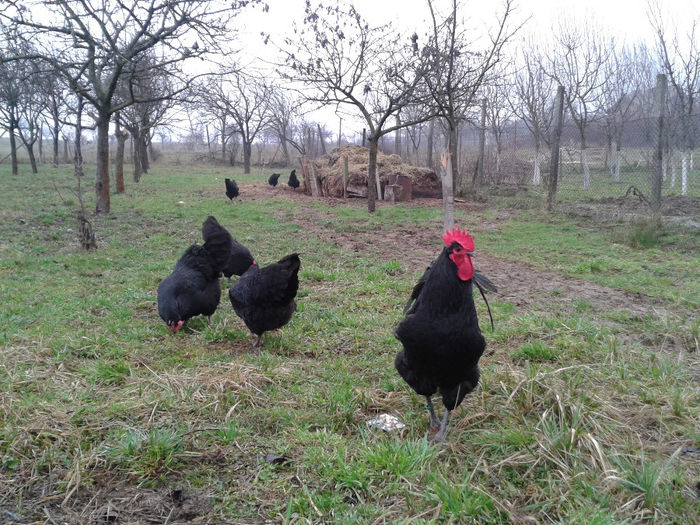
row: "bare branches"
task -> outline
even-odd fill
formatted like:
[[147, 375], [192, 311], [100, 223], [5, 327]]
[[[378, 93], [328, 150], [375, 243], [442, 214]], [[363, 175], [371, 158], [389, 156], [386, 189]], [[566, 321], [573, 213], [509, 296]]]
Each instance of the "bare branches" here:
[[[71, 0], [8, 0], [10, 7], [0, 11], [0, 19], [21, 29], [24, 38], [34, 43], [36, 51], [23, 57], [15, 57], [42, 61], [60, 73], [72, 91], [83, 97], [95, 109], [97, 130], [97, 213], [109, 212], [108, 132], [111, 115], [133, 104], [171, 99], [186, 88], [193, 79], [193, 75], [184, 74], [183, 63], [190, 59], [205, 56], [210, 50], [219, 48], [219, 42], [229, 40], [221, 37], [229, 33], [228, 24], [241, 8], [259, 0], [236, 0], [230, 5], [196, 0], [145, 0], [140, 2]], [[164, 75], [170, 77], [169, 92], [148, 93], [134, 87], [134, 79]], [[115, 98], [119, 84], [131, 86]]]

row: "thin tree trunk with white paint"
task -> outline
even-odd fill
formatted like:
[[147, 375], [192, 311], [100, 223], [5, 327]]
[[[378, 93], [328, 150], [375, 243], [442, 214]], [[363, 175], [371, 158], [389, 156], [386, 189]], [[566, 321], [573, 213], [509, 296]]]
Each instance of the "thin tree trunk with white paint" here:
[[621, 151], [618, 146], [616, 150], [615, 155], [614, 178], [615, 183], [616, 182], [620, 182], [621, 165], [622, 155]]
[[666, 181], [667, 180], [669, 159], [667, 155], [665, 155], [662, 164], [662, 181]]
[[583, 184], [583, 190], [589, 190], [591, 182], [590, 177], [590, 169], [588, 164], [587, 151], [584, 146], [581, 150], [581, 164], [583, 172], [584, 179]]
[[688, 153], [684, 152], [682, 157], [681, 178], [681, 195], [687, 195], [688, 175]]
[[672, 160], [671, 165], [671, 181], [670, 186], [671, 188], [675, 188], [676, 182], [677, 166], [676, 168], [675, 162], [674, 164]]
[[540, 154], [541, 156], [539, 145], [537, 145], [535, 152], [534, 165], [533, 182], [533, 186], [537, 187], [540, 185], [541, 181], [540, 158]]

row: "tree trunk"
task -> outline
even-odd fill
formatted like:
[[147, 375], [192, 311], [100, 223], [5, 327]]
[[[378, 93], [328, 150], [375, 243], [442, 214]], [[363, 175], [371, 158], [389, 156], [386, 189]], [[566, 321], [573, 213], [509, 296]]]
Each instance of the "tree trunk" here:
[[317, 124], [318, 133], [322, 154], [324, 155], [327, 153], [325, 143], [320, 125], [321, 124]]
[[289, 166], [291, 163], [286, 139], [282, 138], [280, 142], [282, 148], [284, 161], [285, 162], [285, 166]]
[[53, 130], [53, 154], [52, 163], [53, 167], [58, 167], [59, 160], [59, 126], [60, 124], [57, 117], [54, 115]]
[[[458, 170], [458, 142], [456, 124], [453, 126], [451, 122], [448, 122], [448, 149], [449, 161], [446, 167], [450, 169], [450, 178], [451, 176], [450, 187], [454, 193], [455, 189], [457, 194], [462, 195], [464, 190], [462, 181]], [[444, 163], [443, 163], [441, 168], [446, 169]]]
[[68, 139], [64, 134], [62, 139], [63, 145], [63, 162], [67, 164], [70, 162], [70, 153], [69, 148]]
[[501, 145], [497, 143], [496, 148], [496, 178], [498, 182], [500, 182], [501, 168], [501, 163], [502, 147]]
[[426, 167], [433, 169], [433, 155], [434, 129], [435, 123], [434, 119], [430, 121], [427, 140], [427, 152]]
[[44, 163], [43, 142], [43, 123], [42, 123], [39, 128], [38, 142], [39, 156], [39, 163], [43, 164]]
[[559, 85], [555, 99], [552, 125], [550, 165], [548, 183], [547, 210], [552, 212], [556, 194], [559, 176], [559, 166], [560, 142], [563, 120], [564, 87]]
[[453, 176], [452, 155], [448, 153], [443, 155], [441, 166], [442, 194], [443, 206], [443, 219], [444, 229], [451, 230], [454, 226], [454, 193]]
[[377, 137], [371, 133], [368, 139], [369, 145], [368, 185], [368, 211], [371, 213], [375, 212], [377, 195], [377, 166], [378, 144], [379, 137]]
[[11, 157], [12, 175], [18, 175], [18, 166], [17, 149], [15, 132], [16, 126], [14, 120], [11, 120], [9, 128], [10, 147], [11, 151]]
[[141, 159], [140, 134], [141, 133], [140, 128], [132, 128], [131, 136], [132, 138], [131, 142], [132, 148], [133, 174], [133, 181], [136, 183], [140, 182], [141, 177], [143, 173], [143, 167]]
[[148, 173], [150, 166], [147, 137], [148, 135], [148, 128], [142, 128], [141, 130], [139, 143], [139, 154], [143, 173]]
[[84, 174], [83, 168], [82, 147], [82, 115], [84, 104], [83, 96], [78, 96], [76, 114], [75, 138], [74, 147], [74, 156], [73, 160], [75, 175], [77, 177], [78, 189], [78, 195], [81, 205], [81, 212], [84, 208], [82, 198], [82, 188], [80, 180]]
[[400, 128], [401, 124], [401, 120], [400, 115], [397, 114], [395, 120], [397, 128], [395, 132], [395, 142], [394, 153], [399, 156], [401, 156], [401, 139], [402, 129]]
[[539, 140], [536, 140], [535, 149], [534, 167], [533, 180], [533, 186], [537, 187], [540, 185], [541, 181], [540, 156], [541, 155], [540, 150], [540, 145]]
[[125, 144], [127, 136], [127, 132], [120, 127], [120, 120], [117, 114], [115, 118], [115, 134], [117, 142], [117, 147], [115, 157], [115, 168], [116, 190], [117, 194], [125, 192], [124, 177], [124, 156]]
[[610, 174], [614, 176], [614, 163], [613, 142], [613, 138], [612, 133], [606, 131], [606, 149], [604, 162]]
[[209, 157], [209, 158], [213, 158], [211, 144], [209, 131], [208, 126], [207, 124], [205, 127], [205, 132], [206, 136], [207, 146]]
[[621, 174], [621, 158], [622, 160], [621, 145], [618, 141], [616, 148], [615, 154], [614, 177], [614, 182], [620, 182]]
[[681, 165], [681, 195], [687, 195], [688, 185], [688, 152], [684, 151], [682, 154]]
[[677, 167], [675, 163], [671, 159], [671, 177], [670, 186], [671, 188], [675, 188], [676, 184], [677, 174]]
[[480, 127], [479, 132], [479, 144], [477, 168], [474, 175], [473, 185], [476, 189], [484, 182], [485, 164], [485, 145], [486, 123], [486, 99], [483, 99], [481, 105]]
[[33, 174], [37, 174], [38, 173], [36, 157], [35, 158], [33, 143], [25, 143], [25, 147], [27, 151], [29, 157], [31, 168]]
[[96, 214], [108, 214], [110, 209], [109, 170], [109, 130], [110, 114], [99, 114], [96, 123], [97, 132], [96, 153], [96, 160], [97, 164], [96, 171]]
[[226, 138], [225, 129], [226, 127], [225, 120], [222, 119], [221, 124], [221, 131], [220, 129], [221, 137], [221, 159], [223, 163], [226, 159]]
[[243, 140], [243, 148], [244, 174], [250, 174], [251, 167], [252, 143], [247, 141], [248, 140]]

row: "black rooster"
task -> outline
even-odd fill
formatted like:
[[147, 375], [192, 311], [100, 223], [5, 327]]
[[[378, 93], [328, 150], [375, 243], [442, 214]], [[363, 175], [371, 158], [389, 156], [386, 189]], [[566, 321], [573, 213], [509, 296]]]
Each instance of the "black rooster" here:
[[269, 177], [268, 182], [270, 186], [274, 187], [278, 184], [278, 180], [280, 176], [280, 174], [278, 173], [274, 173]]
[[158, 310], [160, 317], [167, 323], [169, 331], [176, 332], [192, 317], [199, 315], [211, 316], [216, 310], [221, 298], [221, 289], [218, 277], [231, 256], [232, 237], [216, 220], [213, 216], [209, 216], [203, 224], [202, 231], [204, 245], [200, 246], [196, 244], [189, 247], [177, 262], [173, 271], [158, 285], [157, 296]]
[[233, 179], [225, 178], [226, 195], [231, 201], [235, 198], [239, 196], [239, 189], [237, 183]]
[[300, 266], [299, 256], [295, 253], [286, 256], [276, 263], [260, 268], [257, 264], [253, 264], [229, 289], [229, 297], [235, 312], [244, 322], [251, 332], [258, 336], [255, 346], [260, 346], [264, 332], [279, 328], [287, 324], [296, 309], [295, 297], [298, 290], [298, 273]]
[[292, 170], [290, 174], [288, 182], [288, 186], [294, 189], [295, 191], [300, 185], [300, 183], [296, 175], [295, 170]]
[[[396, 355], [395, 367], [404, 380], [419, 394], [426, 397], [432, 429], [439, 429], [433, 440], [437, 442], [444, 441], [449, 415], [477, 385], [480, 376], [478, 362], [485, 349], [486, 344], [480, 330], [473, 298], [473, 282], [484, 293], [482, 287], [496, 291], [492, 282], [480, 275], [475, 275], [471, 259], [474, 248], [474, 241], [467, 232], [453, 229], [444, 235], [443, 240], [446, 246], [440, 255], [426, 271], [414, 288], [404, 311], [406, 315], [396, 328], [395, 334], [405, 348]], [[436, 416], [431, 397], [439, 391], [446, 411], [441, 422]]]

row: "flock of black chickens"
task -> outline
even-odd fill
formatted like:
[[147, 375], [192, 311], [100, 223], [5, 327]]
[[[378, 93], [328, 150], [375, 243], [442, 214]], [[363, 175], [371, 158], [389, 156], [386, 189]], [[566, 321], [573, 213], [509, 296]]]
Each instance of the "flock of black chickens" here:
[[[478, 362], [487, 345], [480, 330], [473, 297], [473, 285], [477, 286], [486, 302], [485, 291], [497, 291], [492, 282], [473, 268], [474, 240], [467, 231], [454, 228], [443, 235], [444, 248], [415, 286], [394, 334], [404, 347], [395, 357], [395, 368], [416, 393], [426, 397], [434, 443], [445, 440], [449, 415], [477, 385], [480, 376]], [[212, 215], [202, 225], [203, 245], [194, 244], [187, 249], [177, 262], [172, 272], [158, 286], [157, 298], [159, 314], [171, 332], [178, 332], [190, 318], [200, 315], [210, 316], [217, 310], [221, 297], [220, 276], [240, 276], [230, 287], [228, 295], [235, 312], [257, 338], [254, 346], [261, 346], [263, 333], [286, 326], [296, 309], [295, 299], [299, 285], [300, 258], [297, 253], [287, 255], [274, 264], [260, 268], [247, 248], [239, 243]], [[441, 396], [445, 411], [442, 420], [436, 416], [431, 397], [436, 394]], [[231, 200], [240, 194], [235, 181], [226, 179], [226, 194]], [[299, 183], [293, 170], [288, 184], [295, 189]], [[278, 183], [279, 174], [273, 174], [268, 181], [272, 187]]]

